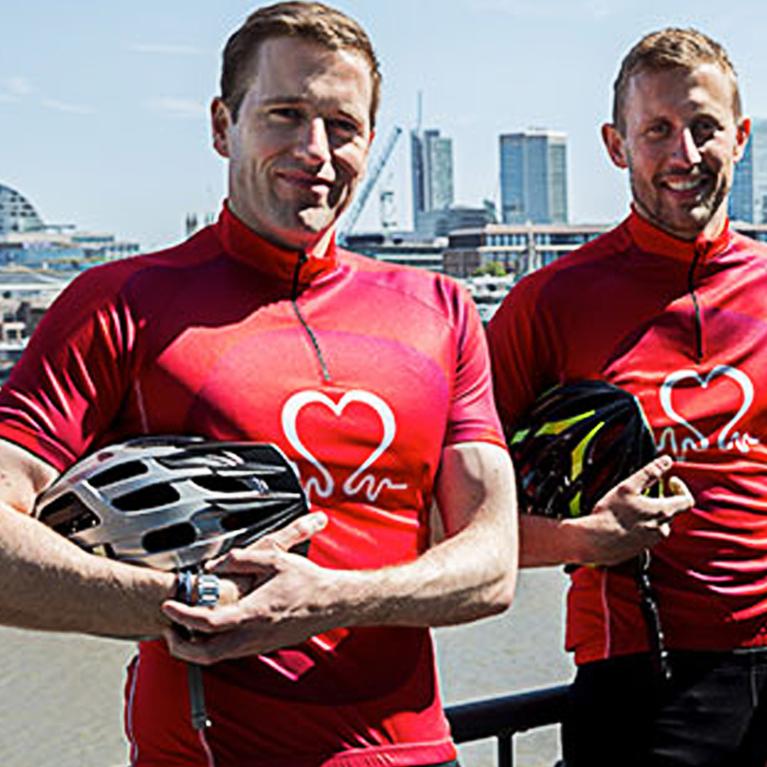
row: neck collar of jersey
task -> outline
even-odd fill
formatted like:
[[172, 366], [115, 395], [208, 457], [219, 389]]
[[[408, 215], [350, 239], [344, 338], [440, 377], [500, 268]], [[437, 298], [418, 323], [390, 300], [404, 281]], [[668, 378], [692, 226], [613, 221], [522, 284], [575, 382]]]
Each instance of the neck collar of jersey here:
[[278, 246], [257, 234], [236, 216], [225, 201], [223, 208], [215, 227], [216, 233], [224, 248], [229, 255], [260, 271], [286, 281], [293, 281], [298, 263], [302, 255], [306, 256], [305, 262], [301, 265], [298, 279], [301, 284], [307, 284], [320, 275], [333, 269], [337, 264], [337, 247], [333, 236], [324, 256], [313, 256], [311, 251], [303, 252]]
[[679, 239], [665, 232], [647, 220], [633, 206], [626, 223], [629, 233], [632, 239], [641, 250], [673, 258], [680, 261], [689, 262], [696, 258], [708, 259], [726, 250], [732, 240], [733, 234], [727, 218], [720, 233], [715, 238], [708, 238], [701, 234], [693, 241]]

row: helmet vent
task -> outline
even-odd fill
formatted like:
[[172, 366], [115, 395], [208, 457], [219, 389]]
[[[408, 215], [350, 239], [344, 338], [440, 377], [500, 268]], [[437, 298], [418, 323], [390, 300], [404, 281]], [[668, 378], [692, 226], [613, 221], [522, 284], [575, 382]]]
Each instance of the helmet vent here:
[[96, 474], [89, 479], [90, 484], [96, 488], [100, 488], [134, 477], [147, 473], [148, 470], [145, 464], [139, 461], [129, 461], [104, 470]]
[[195, 528], [191, 523], [179, 523], [156, 530], [148, 532], [142, 537], [142, 542], [145, 549], [148, 553], [156, 553], [178, 548], [189, 545], [195, 542], [197, 536]]
[[180, 499], [178, 491], [171, 484], [163, 483], [148, 486], [114, 499], [114, 506], [121, 511], [128, 512], [141, 511], [174, 503]]
[[83, 506], [74, 492], [66, 492], [46, 505], [39, 513], [39, 519], [47, 524], [50, 524], [50, 519], [56, 516], [59, 511], [65, 510], [74, 507]]
[[209, 491], [216, 493], [241, 493], [255, 490], [264, 493], [269, 493], [269, 486], [257, 477], [250, 477], [246, 480], [241, 478], [211, 474], [211, 475], [195, 477], [191, 480], [193, 483]]
[[39, 515], [40, 521], [47, 525], [60, 534], [68, 537], [84, 530], [96, 527], [100, 524], [99, 518], [81, 502], [74, 493], [66, 493], [44, 508]]

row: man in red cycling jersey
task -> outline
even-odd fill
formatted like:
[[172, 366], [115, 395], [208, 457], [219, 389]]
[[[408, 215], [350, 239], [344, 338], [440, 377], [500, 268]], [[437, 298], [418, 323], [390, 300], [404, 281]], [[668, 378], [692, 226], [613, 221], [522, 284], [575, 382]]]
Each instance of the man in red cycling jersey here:
[[[722, 46], [696, 30], [667, 29], [645, 36], [625, 57], [615, 84], [613, 120], [601, 131], [611, 161], [628, 171], [633, 200], [631, 213], [619, 227], [518, 283], [491, 323], [489, 333], [500, 416], [509, 431], [540, 392], [560, 382], [598, 377], [638, 396], [663, 457], [604, 497], [591, 516], [575, 520], [523, 519], [521, 562], [529, 566], [563, 563], [591, 565], [575, 569], [568, 597], [567, 644], [578, 665], [569, 719], [563, 734], [567, 767], [606, 765], [702, 765], [724, 767], [763, 765], [767, 754], [767, 452], [767, 248], [732, 231], [726, 215], [735, 164], [742, 157], [751, 127], [742, 113], [735, 71]], [[671, 680], [656, 672], [632, 569], [613, 566], [652, 546], [651, 579], [670, 656]], [[646, 498], [641, 492], [671, 468], [695, 496], [691, 509], [683, 493], [662, 499]]]
[[[335, 227], [365, 169], [379, 97], [380, 73], [370, 41], [355, 20], [319, 3], [286, 2], [256, 10], [225, 47], [220, 95], [211, 103], [213, 145], [228, 164], [228, 196], [218, 221], [178, 247], [88, 270], [52, 306], [0, 396], [0, 569], [3, 573], [0, 620], [7, 625], [129, 637], [164, 636], [142, 644], [126, 685], [126, 723], [133, 766], [342, 767], [452, 764], [456, 754], [440, 702], [429, 626], [466, 621], [500, 611], [509, 605], [515, 582], [516, 552], [512, 473], [493, 403], [486, 344], [477, 313], [458, 284], [433, 273], [390, 266], [346, 252], [335, 243]], [[104, 445], [142, 434], [188, 434], [276, 443], [296, 465], [315, 513], [217, 563], [223, 597], [215, 608], [181, 604], [174, 575], [90, 556], [29, 517], [37, 495], [78, 458]], [[210, 728], [195, 730], [190, 724], [185, 660], [202, 664]], [[429, 519], [435, 502], [445, 537], [435, 537]], [[289, 551], [295, 544], [311, 539], [308, 558]], [[171, 629], [172, 621], [195, 631], [193, 642]]]

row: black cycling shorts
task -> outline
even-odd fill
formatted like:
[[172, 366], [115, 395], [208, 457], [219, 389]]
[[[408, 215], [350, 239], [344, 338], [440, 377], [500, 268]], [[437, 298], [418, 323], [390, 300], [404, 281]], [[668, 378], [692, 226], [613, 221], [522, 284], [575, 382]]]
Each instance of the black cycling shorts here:
[[568, 703], [568, 713], [563, 726], [563, 752], [567, 767], [755, 767], [764, 767], [767, 762], [767, 647], [729, 652], [671, 652], [672, 679], [666, 683], [660, 679], [648, 654], [634, 655], [585, 664], [579, 668]]

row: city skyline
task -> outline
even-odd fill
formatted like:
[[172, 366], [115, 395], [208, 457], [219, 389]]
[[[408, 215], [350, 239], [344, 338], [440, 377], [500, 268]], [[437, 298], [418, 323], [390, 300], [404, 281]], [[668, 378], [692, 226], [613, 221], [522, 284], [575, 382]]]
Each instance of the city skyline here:
[[[27, 196], [46, 222], [115, 233], [123, 239], [138, 240], [148, 249], [182, 240], [186, 214], [217, 213], [224, 190], [224, 165], [210, 147], [206, 105], [216, 90], [220, 50], [226, 38], [257, 3], [225, 0], [215, 4], [169, 0], [160, 5], [138, 0], [130, 6], [33, 0], [6, 14], [0, 64], [0, 181]], [[626, 176], [611, 166], [601, 146], [599, 126], [609, 115], [612, 83], [621, 57], [642, 34], [665, 25], [697, 26], [726, 45], [738, 71], [747, 114], [767, 116], [767, 85], [759, 81], [767, 59], [760, 32], [767, 24], [767, 10], [761, 2], [738, 2], [722, 15], [720, 3], [681, 1], [669, 10], [666, 3], [593, 0], [533, 3], [528, 0], [456, 0], [452, 3], [361, 0], [342, 0], [336, 4], [360, 20], [369, 31], [381, 59], [384, 78], [382, 106], [371, 158], [375, 159], [396, 124], [408, 132], [416, 125], [417, 93], [423, 92], [423, 125], [436, 128], [452, 139], [456, 205], [480, 206], [485, 198], [500, 203], [498, 135], [541, 126], [568, 134], [569, 219], [574, 222], [611, 222], [624, 216], [628, 200]], [[399, 229], [412, 225], [408, 142], [401, 141], [379, 181], [391, 190]], [[372, 195], [356, 231], [377, 228], [377, 194]]]

